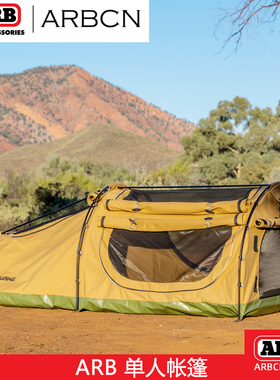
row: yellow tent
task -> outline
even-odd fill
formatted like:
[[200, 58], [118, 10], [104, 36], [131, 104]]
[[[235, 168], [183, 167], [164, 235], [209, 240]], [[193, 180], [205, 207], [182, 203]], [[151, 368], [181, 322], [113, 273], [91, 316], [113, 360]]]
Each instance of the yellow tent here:
[[0, 305], [11, 306], [53, 308], [63, 308], [73, 310], [112, 311], [125, 313], [174, 314], [186, 314], [225, 317], [238, 316], [239, 320], [245, 317], [280, 311], [280, 224], [279, 220], [280, 182], [267, 186], [197, 187], [165, 188], [132, 188], [117, 184], [108, 187], [101, 192], [88, 197], [89, 206], [80, 212], [61, 217], [35, 227], [22, 230], [5, 231], [0, 237]]

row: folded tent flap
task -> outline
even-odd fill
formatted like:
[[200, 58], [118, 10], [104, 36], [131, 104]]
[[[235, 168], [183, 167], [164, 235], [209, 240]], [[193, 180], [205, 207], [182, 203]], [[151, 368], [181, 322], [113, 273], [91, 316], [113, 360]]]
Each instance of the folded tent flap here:
[[204, 214], [229, 214], [246, 213], [250, 210], [251, 203], [248, 199], [238, 200], [239, 201], [215, 202], [212, 203], [208, 202], [141, 202], [126, 200], [120, 200], [108, 199], [104, 204], [105, 209], [109, 211], [115, 211], [134, 212], [142, 214], [159, 215], [181, 215]]
[[198, 202], [182, 201], [178, 202], [170, 201], [142, 201], [121, 199], [115, 199], [108, 194], [106, 199], [103, 202], [103, 207], [99, 208], [97, 223], [98, 227], [136, 231], [169, 231], [195, 229], [202, 229], [223, 226], [234, 226], [243, 225], [252, 206], [252, 202], [247, 197], [241, 199], [212, 202], [202, 201]]
[[278, 218], [274, 218], [270, 219], [266, 218], [257, 218], [254, 223], [257, 228], [262, 229], [270, 229], [274, 228], [276, 229], [280, 229], [280, 219]]
[[171, 231], [195, 229], [202, 229], [223, 226], [234, 226], [243, 225], [246, 219], [242, 213], [237, 214], [219, 215], [191, 215], [187, 216], [179, 215], [170, 217], [169, 215], [162, 215], [157, 218], [153, 215], [136, 215], [128, 216], [124, 213], [117, 216], [99, 216], [97, 220], [97, 226], [102, 228], [119, 229], [135, 231]]

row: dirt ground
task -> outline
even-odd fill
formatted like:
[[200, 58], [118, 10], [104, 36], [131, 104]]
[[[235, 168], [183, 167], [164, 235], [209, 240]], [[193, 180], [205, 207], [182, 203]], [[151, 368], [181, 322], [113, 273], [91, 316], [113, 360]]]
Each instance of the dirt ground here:
[[244, 354], [244, 329], [278, 329], [280, 325], [280, 313], [257, 317], [251, 317], [239, 322], [232, 318], [218, 318], [187, 316], [132, 315], [126, 314], [82, 312], [78, 313], [64, 310], [15, 308], [0, 307], [0, 354]]

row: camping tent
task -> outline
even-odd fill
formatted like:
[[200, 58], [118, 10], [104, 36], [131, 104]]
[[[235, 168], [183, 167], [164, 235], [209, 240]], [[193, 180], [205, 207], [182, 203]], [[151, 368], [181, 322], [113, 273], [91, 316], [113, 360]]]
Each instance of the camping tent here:
[[0, 305], [11, 306], [53, 308], [63, 308], [73, 310], [110, 311], [125, 313], [164, 314], [184, 314], [225, 317], [238, 317], [262, 315], [280, 310], [280, 223], [279, 219], [280, 183], [270, 185], [214, 187], [131, 188], [117, 183], [96, 194], [88, 195], [89, 206], [84, 210], [49, 221], [35, 227], [19, 230], [5, 231], [0, 237]]

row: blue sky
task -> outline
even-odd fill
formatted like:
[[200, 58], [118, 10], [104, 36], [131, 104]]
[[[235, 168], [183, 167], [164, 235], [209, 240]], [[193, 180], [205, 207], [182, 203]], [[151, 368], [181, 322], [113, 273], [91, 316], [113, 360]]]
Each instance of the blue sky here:
[[218, 7], [230, 7], [236, 5], [240, 0], [202, 0], [198, 1], [186, 0], [150, 0], [150, 43], [121, 43], [117, 44], [105, 43], [88, 44], [84, 43], [23, 44], [1, 43], [0, 74], [17, 73], [33, 67], [49, 65], [74, 64], [81, 67], [94, 75], [102, 78], [181, 118], [197, 123], [200, 119], [208, 116], [210, 110], [216, 108], [220, 100], [231, 100], [236, 96], [246, 97], [253, 106], [270, 107], [274, 112], [280, 98], [280, 77], [279, 73], [280, 53], [279, 45], [280, 39], [278, 21], [272, 33], [266, 25], [259, 30], [259, 37], [249, 38], [245, 35], [241, 45], [236, 53], [230, 54], [234, 47], [231, 43], [220, 53], [227, 34], [220, 32], [216, 38], [213, 33], [220, 14]]

